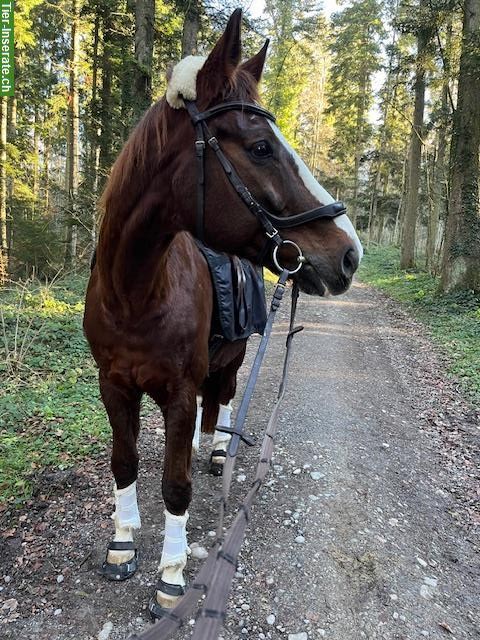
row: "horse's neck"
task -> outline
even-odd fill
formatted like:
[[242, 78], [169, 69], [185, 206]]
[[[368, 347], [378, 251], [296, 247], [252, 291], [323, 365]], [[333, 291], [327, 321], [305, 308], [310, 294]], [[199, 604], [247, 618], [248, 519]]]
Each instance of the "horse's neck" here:
[[155, 180], [128, 216], [121, 209], [117, 217], [108, 220], [109, 211], [100, 232], [98, 251], [98, 270], [105, 294], [114, 303], [123, 298], [128, 298], [131, 302], [132, 292], [136, 292], [134, 296], [147, 297], [152, 286], [152, 276], [156, 271], [175, 233], [184, 230], [190, 230], [180, 211], [172, 215], [170, 189], [168, 181], [160, 182]]

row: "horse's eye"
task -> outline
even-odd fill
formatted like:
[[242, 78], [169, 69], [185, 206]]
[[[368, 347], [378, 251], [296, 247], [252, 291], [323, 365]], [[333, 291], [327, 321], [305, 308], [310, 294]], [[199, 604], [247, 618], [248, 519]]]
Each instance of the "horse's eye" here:
[[271, 146], [267, 141], [262, 140], [257, 142], [253, 145], [251, 150], [252, 154], [257, 158], [266, 158], [272, 156], [273, 152]]

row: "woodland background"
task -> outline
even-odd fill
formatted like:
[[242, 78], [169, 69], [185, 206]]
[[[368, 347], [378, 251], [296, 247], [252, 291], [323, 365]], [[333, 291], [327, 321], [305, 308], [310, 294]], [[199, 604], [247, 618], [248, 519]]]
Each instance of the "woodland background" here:
[[15, 7], [16, 75], [15, 97], [0, 99], [0, 496], [16, 503], [32, 492], [33, 478], [46, 467], [66, 467], [104, 447], [110, 432], [98, 397], [97, 374], [81, 331], [84, 293], [100, 215], [97, 204], [111, 166], [127, 136], [150, 103], [164, 93], [167, 65], [190, 53], [207, 53], [222, 31], [233, 8], [244, 4], [244, 58], [256, 52], [268, 36], [272, 41], [262, 87], [263, 103], [278, 116], [280, 127], [320, 181], [336, 197], [345, 201], [367, 251], [358, 276], [409, 306], [411, 313], [426, 323], [435, 341], [445, 350], [447, 365], [473, 399], [480, 399], [480, 227], [479, 194], [480, 110], [480, 0], [343, 0], [332, 14], [323, 12], [321, 3], [310, 0], [268, 0], [262, 2], [171, 0], [18, 0]]
[[[366, 244], [399, 243], [403, 268], [410, 268], [423, 261], [429, 271], [441, 274], [441, 289], [480, 289], [480, 221], [478, 199], [480, 128], [480, 0], [356, 0], [338, 3], [338, 11], [326, 19], [321, 3], [310, 0], [266, 0], [261, 17], [252, 18], [245, 3], [245, 57], [257, 50], [267, 35], [272, 42], [263, 84], [263, 102], [276, 114], [288, 140], [299, 150], [322, 184], [348, 203], [350, 215], [362, 232]], [[95, 246], [98, 219], [97, 202], [112, 163], [128, 135], [149, 104], [164, 91], [167, 64], [188, 54], [208, 52], [238, 1], [221, 3], [191, 0], [18, 0], [16, 7], [16, 96], [1, 99], [0, 229], [3, 277], [50, 276], [86, 264]]]

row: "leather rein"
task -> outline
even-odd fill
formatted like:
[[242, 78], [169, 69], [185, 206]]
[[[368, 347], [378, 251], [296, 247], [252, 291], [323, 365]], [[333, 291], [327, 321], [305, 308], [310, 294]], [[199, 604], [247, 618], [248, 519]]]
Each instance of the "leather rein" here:
[[207, 144], [214, 152], [226, 176], [240, 198], [252, 214], [257, 218], [267, 237], [267, 244], [274, 243], [273, 259], [280, 272], [283, 268], [278, 262], [277, 256], [278, 250], [283, 244], [293, 245], [298, 253], [297, 259], [298, 267], [290, 273], [298, 271], [305, 260], [300, 247], [291, 241], [282, 239], [279, 229], [287, 229], [299, 226], [321, 218], [332, 219], [346, 213], [346, 208], [343, 202], [337, 201], [300, 213], [284, 217], [273, 214], [260, 204], [247, 187], [240, 177], [232, 164], [223, 151], [217, 139], [208, 127], [207, 121], [229, 111], [235, 110], [262, 116], [275, 124], [276, 118], [272, 113], [256, 104], [239, 101], [225, 102], [201, 112], [197, 108], [195, 101], [184, 100], [187, 111], [194, 126], [196, 135], [195, 148], [197, 163], [197, 196], [196, 237], [203, 242], [205, 233], [205, 190], [206, 186], [205, 153]]

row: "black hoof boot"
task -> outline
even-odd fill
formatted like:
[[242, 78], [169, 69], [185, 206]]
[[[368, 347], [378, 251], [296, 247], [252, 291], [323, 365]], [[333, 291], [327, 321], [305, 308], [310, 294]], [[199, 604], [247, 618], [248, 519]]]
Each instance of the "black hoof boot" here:
[[[185, 587], [167, 583], [160, 579], [156, 587], [156, 591], [149, 601], [148, 610], [152, 619], [157, 620], [168, 615], [171, 610], [177, 603], [179, 598], [185, 594]], [[157, 590], [166, 595], [165, 602], [171, 602], [173, 606], [169, 607], [160, 605], [157, 599]]]
[[214, 450], [210, 456], [209, 469], [210, 474], [214, 476], [222, 476], [226, 457], [226, 451], [222, 450]]
[[[134, 575], [138, 567], [138, 554], [133, 542], [109, 542], [107, 549], [107, 556], [101, 568], [101, 572], [103, 576], [112, 581], [123, 581], [128, 579]], [[118, 564], [107, 562], [108, 551], [134, 551], [134, 557], [130, 560], [124, 563]]]

